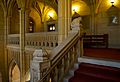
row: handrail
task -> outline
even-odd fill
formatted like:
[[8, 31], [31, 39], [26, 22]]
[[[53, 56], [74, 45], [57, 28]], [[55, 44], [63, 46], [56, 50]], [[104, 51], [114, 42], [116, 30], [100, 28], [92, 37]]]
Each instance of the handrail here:
[[[53, 49], [51, 53], [52, 57], [50, 57], [51, 61], [50, 60], [51, 66], [44, 76], [37, 82], [44, 82], [45, 79], [45, 82], [49, 82], [50, 78], [51, 78], [52, 81], [50, 82], [54, 82], [55, 78], [56, 78], [56, 81], [59, 82], [61, 78], [60, 77], [62, 75], [59, 75], [61, 74], [56, 72], [59, 72], [56, 70], [59, 70], [62, 68], [59, 69], [59, 64], [62, 60], [63, 61], [65, 62], [62, 62], [62, 66], [67, 62], [67, 65], [69, 61], [69, 64], [68, 66], [72, 66], [72, 65], [76, 60], [77, 62], [76, 54], [77, 56], [76, 44], [78, 44], [79, 39], [80, 41], [79, 34], [78, 32], [74, 34], [66, 39], [58, 46], [54, 49]], [[56, 71], [53, 72], [57, 73], [57, 75], [60, 76], [58, 77], [56, 76], [57, 77], [51, 75], [51, 74], [55, 75], [51, 72], [54, 70]], [[68, 58], [68, 61], [62, 59], [65, 59], [65, 57], [68, 57], [67, 60]], [[71, 57], [72, 59], [72, 56], [74, 61], [73, 62], [71, 61], [70, 60]], [[67, 72], [68, 70], [65, 71], [65, 67], [63, 68], [62, 69], [64, 69], [65, 72], [63, 73]], [[73, 63], [70, 64], [70, 61], [71, 62]], [[74, 50], [71, 52], [69, 51]], [[71, 67], [67, 68], [69, 69]], [[62, 71], [58, 71], [60, 72]]]
[[[61, 58], [61, 55], [65, 52], [63, 51], [69, 50], [69, 48], [73, 47], [70, 45], [76, 44], [74, 43], [73, 42], [78, 40], [79, 38], [78, 36], [77, 38], [78, 34], [77, 33], [75, 34], [72, 36], [71, 35], [69, 39], [68, 37], [68, 39], [63, 41], [63, 43], [61, 43], [61, 45], [55, 48], [51, 54], [52, 54], [52, 56], [55, 54], [54, 58], [53, 56], [51, 61], [51, 65], [52, 64], [57, 61], [54, 60], [57, 60], [60, 56]], [[56, 53], [54, 51], [58, 50], [57, 51], [59, 50], [60, 51]], [[61, 46], [62, 44], [62, 48]], [[58, 56], [58, 54], [59, 54], [59, 55]], [[76, 39], [77, 39], [77, 40], [76, 40]]]

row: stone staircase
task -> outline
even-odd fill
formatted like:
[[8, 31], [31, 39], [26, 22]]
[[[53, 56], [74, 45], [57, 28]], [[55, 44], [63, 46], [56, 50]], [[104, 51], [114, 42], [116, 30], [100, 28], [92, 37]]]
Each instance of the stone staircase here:
[[63, 82], [69, 82], [69, 80], [73, 75], [74, 77], [74, 71], [78, 69], [79, 67], [79, 63], [75, 63], [72, 69], [69, 70], [69, 71], [64, 78]]
[[[117, 62], [112, 62], [101, 60], [88, 59], [86, 58], [87, 59], [81, 58], [83, 59], [78, 59], [83, 61], [79, 62], [80, 63], [75, 63], [72, 69], [70, 69], [68, 74], [64, 77], [64, 81], [62, 82], [120, 82], [120, 67], [119, 69], [120, 64]], [[84, 62], [85, 59], [87, 62]], [[88, 63], [89, 62], [91, 63]]]
[[69, 82], [120, 82], [120, 68], [118, 68], [107, 66], [100, 65], [87, 63], [82, 63], [78, 66], [80, 67], [76, 70], [75, 69], [74, 76], [72, 76], [69, 80]]

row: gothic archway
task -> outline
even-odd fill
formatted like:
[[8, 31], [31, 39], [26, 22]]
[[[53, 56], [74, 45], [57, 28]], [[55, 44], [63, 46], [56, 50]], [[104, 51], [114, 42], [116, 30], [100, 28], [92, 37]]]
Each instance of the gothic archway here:
[[10, 21], [9, 25], [10, 25], [9, 29], [9, 33], [12, 34], [18, 34], [19, 32], [19, 20], [20, 22], [19, 17], [19, 9], [18, 11], [19, 8], [16, 0], [14, 0], [11, 5], [10, 12], [9, 10], [9, 14], [10, 18], [9, 16], [10, 20], [9, 23]]
[[20, 71], [19, 67], [15, 61], [13, 60], [10, 65], [9, 70], [9, 82], [20, 82]]

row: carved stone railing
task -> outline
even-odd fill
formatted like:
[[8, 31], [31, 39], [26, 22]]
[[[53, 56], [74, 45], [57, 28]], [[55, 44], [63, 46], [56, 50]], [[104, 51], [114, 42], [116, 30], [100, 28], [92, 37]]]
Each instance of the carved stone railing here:
[[77, 62], [78, 57], [79, 55], [77, 54], [80, 54], [80, 37], [79, 32], [74, 32], [70, 33], [70, 36], [66, 39], [59, 45], [51, 51], [50, 56], [50, 66], [49, 68], [44, 75], [42, 74], [43, 75], [38, 82], [62, 82], [63, 80], [64, 75], [68, 72], [69, 69], [73, 66], [75, 62]]
[[[20, 62], [20, 47], [16, 46], [10, 46], [12, 45], [8, 46], [7, 45], [7, 50], [8, 60], [10, 60], [10, 61], [14, 59], [19, 66]], [[30, 66], [30, 61], [32, 60], [34, 51], [37, 49], [34, 48], [25, 48], [25, 54], [24, 55], [26, 58], [27, 65]]]
[[[42, 32], [40, 33], [26, 33], [25, 38], [25, 43], [26, 47], [33, 47], [38, 48], [45, 47], [52, 48], [57, 46], [58, 44], [58, 36], [57, 32]], [[20, 44], [19, 39], [19, 34], [11, 34], [9, 35], [8, 36], [8, 45], [10, 45], [19, 46], [19, 42]]]

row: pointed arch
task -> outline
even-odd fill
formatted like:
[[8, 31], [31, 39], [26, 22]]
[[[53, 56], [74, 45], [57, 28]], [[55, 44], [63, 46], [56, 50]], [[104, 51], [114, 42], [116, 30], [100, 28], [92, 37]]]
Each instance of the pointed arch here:
[[26, 81], [26, 82], [30, 82], [30, 68], [26, 73], [25, 77]]
[[10, 0], [7, 6], [8, 6], [8, 16], [10, 16], [11, 10], [16, 2], [17, 6], [18, 5], [17, 0]]
[[12, 34], [10, 33], [15, 34], [17, 33], [18, 35], [19, 31], [19, 20], [20, 22], [19, 17], [19, 12], [18, 7], [19, 9], [18, 5], [17, 0], [12, 0], [9, 2], [8, 13], [8, 23], [9, 27], [7, 28], [9, 33]]
[[13, 82], [13, 80], [20, 80], [20, 68], [18, 64], [17, 64], [15, 60], [12, 60], [9, 66], [9, 82]]
[[4, 2], [1, 0], [0, 1], [0, 5], [3, 10], [4, 12], [5, 10]]
[[96, 14], [99, 13], [99, 9], [101, 4], [103, 0], [99, 0], [99, 1], [96, 8], [95, 12]]

